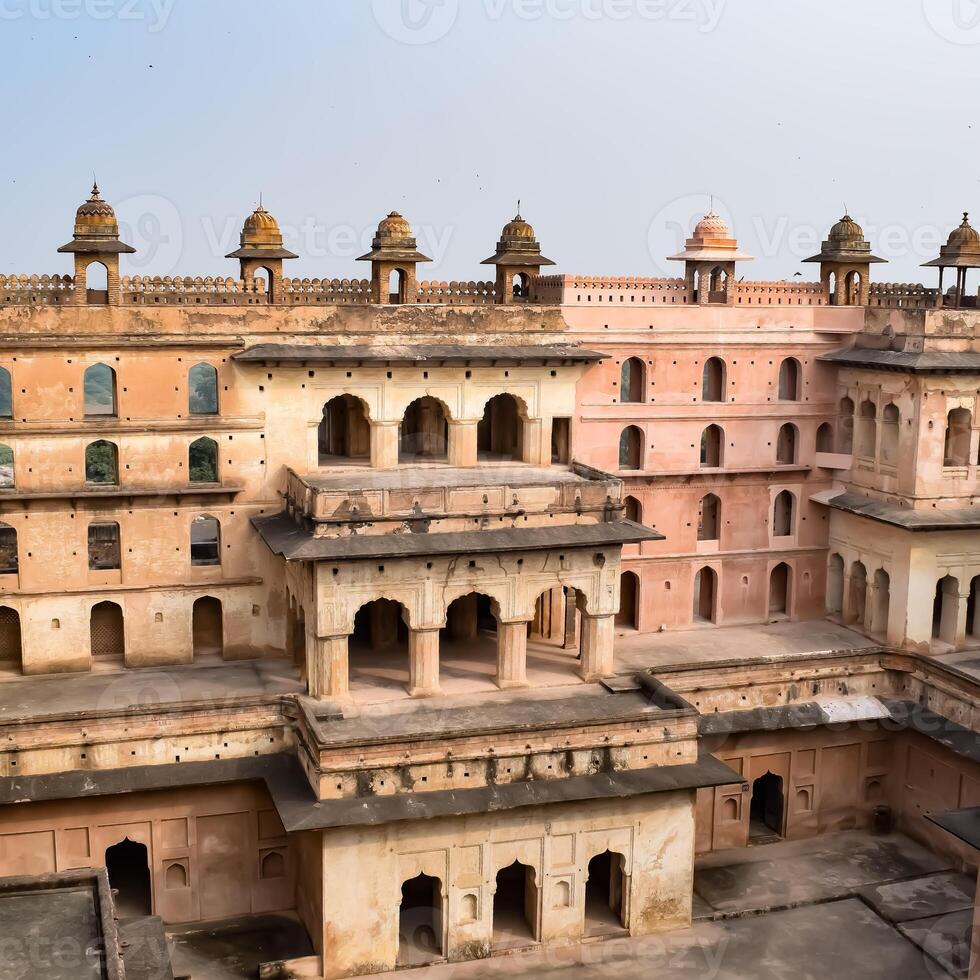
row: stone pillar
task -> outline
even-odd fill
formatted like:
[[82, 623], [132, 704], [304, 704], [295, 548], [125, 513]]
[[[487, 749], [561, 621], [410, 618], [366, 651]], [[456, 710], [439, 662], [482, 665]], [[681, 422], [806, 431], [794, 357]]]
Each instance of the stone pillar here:
[[547, 457], [545, 457], [542, 435], [543, 428], [542, 419], [523, 419], [521, 427], [521, 444], [520, 451], [522, 461], [534, 465], [550, 465], [550, 444], [547, 448]]
[[425, 697], [440, 693], [439, 680], [439, 629], [411, 629], [409, 636], [409, 651], [410, 671], [409, 694], [413, 697]]
[[370, 450], [371, 467], [379, 469], [394, 468], [398, 466], [399, 434], [399, 422], [375, 422], [371, 421], [370, 425], [371, 429]]
[[322, 700], [347, 697], [349, 690], [348, 634], [335, 636], [307, 638], [307, 675], [308, 691], [310, 696]]
[[448, 424], [449, 436], [448, 458], [451, 465], [459, 467], [469, 467], [476, 466], [478, 461], [477, 444], [477, 420], [450, 420]]
[[958, 602], [956, 624], [955, 645], [957, 649], [961, 649], [965, 645], [968, 614], [968, 605], [970, 596], [969, 590], [965, 593], [961, 593], [958, 598]]
[[584, 680], [591, 682], [613, 673], [614, 655], [613, 651], [614, 641], [614, 614], [594, 615], [583, 613], [581, 619], [581, 663], [579, 671]]
[[498, 622], [497, 635], [497, 684], [501, 689], [526, 686], [526, 653], [528, 622], [523, 620], [515, 622]]
[[565, 596], [565, 616], [563, 649], [577, 649], [579, 645], [578, 624], [578, 612], [574, 592], [568, 591]]

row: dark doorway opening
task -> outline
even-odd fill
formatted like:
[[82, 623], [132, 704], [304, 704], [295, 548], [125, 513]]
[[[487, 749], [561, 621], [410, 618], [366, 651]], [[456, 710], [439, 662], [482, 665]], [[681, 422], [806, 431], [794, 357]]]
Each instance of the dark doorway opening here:
[[397, 960], [399, 966], [413, 966], [424, 965], [442, 957], [442, 936], [441, 885], [439, 879], [424, 874], [420, 874], [402, 884], [399, 918], [399, 948]]
[[621, 856], [608, 851], [590, 859], [586, 886], [584, 935], [589, 936], [603, 935], [622, 931], [624, 927], [623, 904], [623, 877]]
[[496, 877], [496, 890], [493, 903], [493, 947], [498, 948], [519, 947], [536, 941], [535, 925], [537, 910], [537, 889], [534, 883], [534, 869], [515, 860], [510, 866], [499, 871]]
[[760, 839], [781, 838], [783, 831], [784, 798], [782, 777], [768, 772], [754, 781], [750, 807], [750, 839], [756, 840]]
[[111, 887], [118, 892], [115, 899], [117, 914], [120, 919], [152, 915], [151, 879], [148, 861], [148, 851], [146, 845], [127, 839], [107, 849], [105, 857], [107, 871]]

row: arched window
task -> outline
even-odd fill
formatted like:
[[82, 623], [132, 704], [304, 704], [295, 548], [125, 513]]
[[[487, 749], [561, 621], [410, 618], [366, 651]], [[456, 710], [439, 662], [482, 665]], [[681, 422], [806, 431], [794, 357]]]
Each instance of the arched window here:
[[947, 418], [947, 427], [945, 436], [944, 461], [944, 466], [965, 466], [969, 464], [969, 456], [972, 422], [972, 415], [970, 411], [964, 408], [956, 408], [949, 412]]
[[883, 568], [878, 568], [874, 576], [874, 590], [870, 629], [871, 633], [884, 636], [887, 631], [890, 603], [890, 578], [888, 574]]
[[273, 277], [269, 269], [264, 267], [257, 267], [252, 272], [252, 277], [255, 283], [257, 293], [267, 296], [271, 296], [272, 289]]
[[12, 387], [11, 376], [9, 372], [6, 368], [0, 367], [0, 418], [13, 418], [12, 403]]
[[370, 458], [370, 427], [364, 402], [348, 393], [331, 398], [323, 407], [321, 422], [318, 428], [318, 463], [322, 466]]
[[791, 576], [791, 570], [785, 562], [780, 562], [775, 566], [770, 574], [769, 605], [769, 617], [786, 615], [789, 611], [789, 595]]
[[86, 417], [115, 417], [117, 413], [116, 386], [116, 378], [115, 371], [105, 364], [99, 363], [89, 367], [85, 370], [83, 378], [84, 400], [84, 413]]
[[18, 542], [16, 529], [8, 524], [0, 522], [0, 574], [17, 574], [19, 567]]
[[400, 459], [405, 462], [446, 460], [448, 456], [448, 417], [444, 406], [439, 400], [430, 396], [425, 396], [412, 402], [405, 411], [400, 428], [399, 447]]
[[701, 437], [700, 456], [700, 463], [702, 467], [719, 467], [723, 465], [723, 432], [719, 426], [712, 424], [704, 430]]
[[197, 658], [209, 655], [221, 655], [223, 651], [223, 613], [221, 601], [211, 596], [205, 596], [195, 600], [192, 610], [192, 640], [193, 656]]
[[828, 565], [828, 570], [826, 600], [826, 608], [828, 613], [838, 615], [842, 614], [843, 604], [844, 580], [844, 564], [842, 556], [834, 552], [830, 557]]
[[624, 500], [624, 519], [632, 521], [638, 524], [642, 524], [642, 507], [640, 502], [635, 496], [626, 496]]
[[404, 304], [406, 301], [406, 274], [405, 270], [399, 268], [391, 270], [388, 281], [388, 293], [389, 297], [388, 302], [395, 305]]
[[797, 401], [800, 397], [800, 383], [801, 371], [799, 362], [794, 358], [790, 357], [783, 360], [780, 365], [778, 383], [778, 399], [788, 401]]
[[121, 607], [116, 602], [104, 601], [92, 606], [90, 617], [90, 631], [91, 653], [94, 658], [106, 660], [123, 660], [125, 655], [124, 619]]
[[631, 357], [624, 361], [621, 368], [620, 391], [620, 401], [624, 403], [639, 403], [645, 401], [645, 375], [644, 364], [639, 358]]
[[640, 470], [642, 466], [642, 434], [637, 426], [628, 426], [622, 431], [619, 446], [619, 469], [624, 470]]
[[717, 577], [715, 571], [706, 565], [696, 573], [694, 581], [694, 596], [693, 615], [695, 621], [708, 622], [714, 622], [716, 617], [716, 607]]
[[15, 487], [14, 472], [14, 456], [12, 448], [6, 445], [0, 444], [0, 489], [9, 489]]
[[214, 415], [218, 413], [218, 394], [217, 371], [211, 364], [201, 362], [191, 367], [188, 373], [188, 405], [189, 413], [193, 415]]
[[794, 534], [795, 514], [795, 498], [791, 491], [783, 490], [775, 497], [773, 509], [773, 536], [785, 537]]
[[957, 626], [959, 607], [959, 583], [956, 577], [948, 575], [937, 582], [933, 610], [933, 625], [932, 634], [933, 638], [950, 645], [955, 645], [957, 637]]
[[0, 606], [0, 668], [6, 667], [20, 670], [22, 666], [22, 644], [21, 627], [19, 614], [15, 609], [5, 606]]
[[862, 277], [857, 271], [852, 271], [847, 276], [845, 280], [846, 298], [846, 304], [853, 306], [861, 304], [861, 299]]
[[632, 571], [623, 571], [620, 578], [620, 603], [619, 610], [616, 616], [616, 622], [618, 626], [634, 629], [638, 629], [639, 594], [640, 590], [638, 577]]
[[87, 483], [95, 485], [118, 485], [118, 450], [114, 444], [105, 440], [98, 440], [86, 446], [85, 455], [85, 475]]
[[190, 553], [192, 566], [214, 566], [220, 564], [220, 525], [217, 519], [209, 515], [200, 515], [191, 521], [190, 532]]
[[90, 570], [100, 571], [105, 570], [115, 570], [121, 568], [121, 552], [119, 523], [113, 522], [94, 522], [89, 524], [88, 531], [88, 566]]
[[724, 362], [719, 357], [710, 357], [705, 362], [702, 374], [702, 401], [720, 402], [725, 400], [725, 391], [726, 369]]
[[776, 452], [776, 463], [785, 465], [795, 464], [797, 460], [798, 433], [795, 425], [786, 422], [780, 428], [777, 439]]
[[897, 465], [900, 429], [900, 411], [892, 402], [885, 406], [882, 415], [881, 453], [881, 462], [886, 465], [891, 466]]
[[512, 282], [512, 296], [516, 299], [524, 299], [529, 297], [530, 293], [530, 277], [525, 273], [515, 273]]
[[876, 409], [874, 403], [866, 398], [860, 405], [856, 422], [855, 441], [855, 454], [861, 457], [871, 459], [875, 457], [877, 436]]
[[863, 626], [865, 620], [867, 591], [867, 571], [865, 565], [859, 561], [852, 563], [849, 596], [849, 606], [847, 621]]
[[188, 877], [186, 867], [178, 861], [167, 866], [165, 874], [165, 888], [169, 890], [182, 889], [188, 887]]
[[853, 450], [854, 408], [854, 402], [848, 397], [843, 397], [839, 403], [838, 422], [838, 452], [842, 454], [851, 454]]
[[188, 452], [188, 459], [189, 479], [191, 483], [219, 483], [218, 446], [216, 441], [206, 436], [202, 436], [190, 444]]
[[523, 421], [520, 407], [515, 397], [506, 393], [501, 393], [488, 400], [484, 408], [483, 416], [477, 427], [477, 441], [478, 457], [484, 460], [519, 461], [522, 459], [523, 441]]
[[702, 541], [718, 541], [720, 534], [720, 500], [716, 495], [709, 493], [700, 500], [699, 506], [697, 540]]
[[84, 270], [84, 276], [86, 291], [86, 303], [91, 304], [106, 304], [108, 300], [108, 268], [101, 262], [91, 262]]
[[816, 435], [816, 452], [821, 453], [834, 453], [833, 434], [833, 429], [830, 423], [825, 422], [818, 427]]

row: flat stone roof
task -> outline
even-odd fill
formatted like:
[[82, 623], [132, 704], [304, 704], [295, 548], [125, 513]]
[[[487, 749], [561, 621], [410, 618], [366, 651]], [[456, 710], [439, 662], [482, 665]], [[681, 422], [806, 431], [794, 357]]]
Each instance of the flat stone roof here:
[[975, 849], [980, 850], [980, 806], [973, 806], [947, 811], [936, 814], [926, 813], [925, 818]]
[[480, 531], [354, 535], [339, 537], [316, 537], [297, 523], [287, 512], [275, 515], [252, 517], [251, 522], [271, 550], [289, 560], [307, 561], [324, 560], [347, 560], [525, 551], [579, 547], [600, 547], [664, 539], [662, 534], [629, 521], [486, 530]]
[[479, 345], [437, 344], [417, 345], [315, 345], [267, 343], [256, 345], [232, 355], [235, 360], [249, 362], [356, 364], [364, 362], [399, 363], [483, 364], [548, 362], [591, 363], [604, 359], [610, 355], [569, 345]]
[[818, 359], [841, 365], [918, 374], [980, 373], [980, 351], [928, 351], [916, 352], [855, 348], [820, 355]]
[[980, 507], [969, 507], [946, 509], [932, 509], [928, 511], [914, 510], [872, 499], [853, 492], [845, 492], [826, 501], [830, 507], [915, 532], [930, 531], [980, 529]]
[[[381, 470], [368, 467], [342, 467], [327, 474], [315, 473], [303, 474], [299, 479], [314, 490], [336, 490], [354, 492], [366, 490], [403, 490], [454, 487], [497, 486], [502, 485], [516, 487], [564, 484], [586, 485], [597, 482], [566, 467], [536, 467], [503, 463], [499, 464], [489, 463], [474, 467], [454, 467], [437, 465], [400, 467], [396, 469]], [[617, 478], [609, 477], [610, 483]]]

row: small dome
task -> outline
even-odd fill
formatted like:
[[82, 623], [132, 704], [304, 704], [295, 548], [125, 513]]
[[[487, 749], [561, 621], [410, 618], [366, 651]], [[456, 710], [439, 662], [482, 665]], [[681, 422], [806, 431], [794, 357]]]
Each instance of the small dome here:
[[968, 217], [968, 213], [964, 211], [962, 224], [954, 229], [949, 236], [947, 243], [947, 248], [976, 248], [980, 247], [980, 233], [969, 224]]
[[379, 224], [376, 237], [382, 239], [412, 239], [412, 230], [408, 221], [397, 211], [391, 211]]
[[693, 233], [693, 237], [699, 239], [727, 239], [731, 237], [730, 231], [725, 221], [717, 214], [713, 212], [707, 212], [697, 224]]
[[535, 233], [533, 227], [523, 219], [519, 212], [513, 219], [504, 226], [501, 235], [501, 240], [535, 240]]
[[110, 228], [117, 232], [115, 213], [112, 206], [101, 198], [97, 184], [94, 183], [89, 199], [76, 210], [76, 234], [82, 229], [104, 231]]
[[243, 227], [243, 235], [268, 232], [279, 233], [280, 229], [276, 220], [261, 204], [245, 221]]
[[831, 229], [828, 236], [828, 240], [836, 244], [855, 242], [860, 243], [864, 241], [864, 233], [862, 228], [849, 215], [845, 214]]

